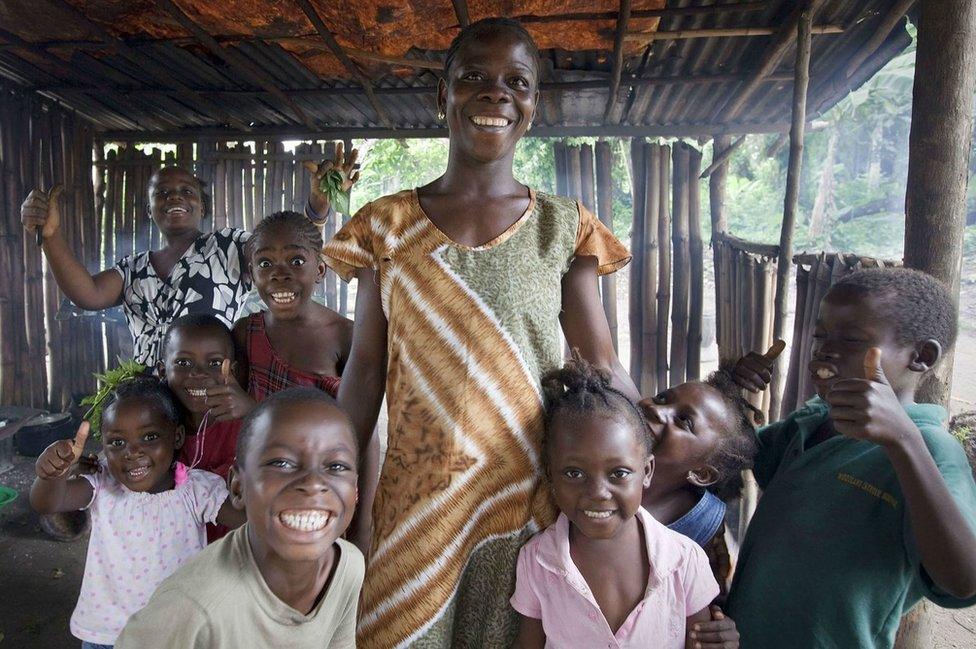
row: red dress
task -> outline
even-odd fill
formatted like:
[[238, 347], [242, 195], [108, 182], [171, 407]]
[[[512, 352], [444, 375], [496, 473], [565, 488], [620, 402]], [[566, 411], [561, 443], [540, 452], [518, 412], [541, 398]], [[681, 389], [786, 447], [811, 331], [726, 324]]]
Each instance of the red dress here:
[[248, 316], [247, 329], [246, 349], [249, 365], [248, 392], [258, 403], [270, 395], [290, 387], [301, 386], [318, 388], [335, 397], [339, 391], [340, 377], [323, 375], [293, 368], [275, 352], [267, 335], [264, 319], [264, 311]]
[[[214, 421], [208, 424], [204, 432], [188, 434], [181, 450], [179, 460], [190, 467], [212, 472], [222, 477], [226, 481], [229, 471], [235, 460], [237, 439], [242, 420], [220, 422]], [[224, 536], [229, 530], [226, 526], [215, 524], [207, 524], [206, 528], [208, 545]], [[196, 465], [192, 464], [196, 459]]]

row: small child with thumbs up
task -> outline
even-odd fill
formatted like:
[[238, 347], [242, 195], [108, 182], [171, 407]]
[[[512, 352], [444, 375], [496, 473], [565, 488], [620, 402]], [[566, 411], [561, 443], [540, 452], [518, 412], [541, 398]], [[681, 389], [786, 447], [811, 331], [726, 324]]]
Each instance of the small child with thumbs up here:
[[175, 458], [185, 438], [174, 394], [156, 377], [140, 376], [125, 380], [109, 392], [102, 405], [101, 434], [105, 458], [93, 474], [69, 475], [69, 471], [80, 460], [89, 431], [88, 421], [82, 423], [74, 439], [55, 442], [40, 455], [36, 463], [36, 477], [29, 494], [32, 508], [46, 514], [86, 509], [91, 512], [92, 526], [81, 593], [70, 623], [71, 633], [82, 641], [82, 647], [112, 646], [129, 616], [147, 603], [157, 585], [205, 546], [204, 524], [217, 521], [229, 526], [240, 526], [244, 516], [230, 504], [224, 481], [214, 474], [187, 468]]
[[[238, 435], [242, 418], [256, 406], [255, 402], [242, 388], [235, 374], [235, 347], [230, 331], [220, 320], [208, 314], [190, 314], [174, 319], [163, 339], [162, 360], [157, 367], [158, 374], [173, 391], [182, 408], [182, 421], [187, 431], [186, 442], [181, 449], [180, 458], [187, 466], [212, 472], [226, 479], [234, 462]], [[224, 536], [228, 530], [218, 525], [207, 525], [208, 543]]]
[[755, 478], [764, 491], [745, 538], [727, 605], [728, 613], [737, 621], [742, 646], [759, 649], [778, 647], [892, 647], [901, 617], [924, 597], [946, 608], [976, 605], [976, 487], [962, 446], [946, 431], [946, 411], [940, 406], [915, 402], [916, 388], [956, 340], [957, 310], [945, 287], [931, 276], [906, 268], [860, 270], [840, 280], [827, 292], [820, 306], [809, 368], [818, 394], [805, 406], [757, 432], [759, 449], [754, 465]]

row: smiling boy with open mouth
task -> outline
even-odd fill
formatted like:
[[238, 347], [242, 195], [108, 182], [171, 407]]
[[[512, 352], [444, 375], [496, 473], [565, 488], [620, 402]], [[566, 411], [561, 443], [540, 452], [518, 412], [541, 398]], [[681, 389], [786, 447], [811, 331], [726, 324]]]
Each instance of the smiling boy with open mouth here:
[[344, 649], [355, 646], [355, 619], [365, 560], [355, 546], [338, 537], [348, 528], [356, 504], [358, 451], [350, 422], [331, 397], [313, 388], [293, 388], [270, 396], [245, 418], [238, 440], [236, 463], [231, 474], [231, 493], [235, 506], [247, 510], [248, 523], [204, 551], [160, 586], [146, 607], [131, 617], [115, 647], [227, 648], [284, 646]]

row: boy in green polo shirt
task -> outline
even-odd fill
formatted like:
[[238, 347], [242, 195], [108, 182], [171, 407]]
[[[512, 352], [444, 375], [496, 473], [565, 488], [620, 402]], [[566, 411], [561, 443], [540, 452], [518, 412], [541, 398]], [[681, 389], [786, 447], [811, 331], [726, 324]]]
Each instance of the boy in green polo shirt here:
[[920, 379], [934, 367], [956, 336], [956, 311], [944, 285], [925, 274], [907, 269], [875, 269], [856, 272], [831, 287], [821, 304], [810, 365], [818, 395], [802, 408], [757, 433], [760, 449], [753, 468], [763, 494], [743, 544], [726, 610], [738, 625], [742, 646], [749, 649], [826, 647], [843, 649], [892, 646], [901, 616], [924, 596], [946, 608], [976, 605], [976, 490], [963, 448], [945, 430], [946, 411], [938, 406], [913, 402]]

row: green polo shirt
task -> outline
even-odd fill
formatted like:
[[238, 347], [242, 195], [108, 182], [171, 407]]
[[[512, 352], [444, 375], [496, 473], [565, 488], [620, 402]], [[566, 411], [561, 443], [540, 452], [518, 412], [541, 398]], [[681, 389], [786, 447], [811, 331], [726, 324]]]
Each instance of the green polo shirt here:
[[[758, 431], [759, 449], [754, 471], [763, 493], [742, 547], [728, 602], [728, 613], [736, 622], [744, 649], [865, 648], [892, 647], [901, 616], [925, 596], [944, 608], [976, 605], [976, 597], [966, 600], [950, 597], [935, 587], [920, 565], [901, 488], [885, 451], [874, 443], [837, 436], [805, 449], [806, 441], [828, 417], [828, 405], [817, 397], [785, 419]], [[952, 495], [972, 528], [976, 531], [976, 486], [962, 446], [944, 429], [946, 410], [932, 404], [914, 404], [905, 409], [920, 431]]]

